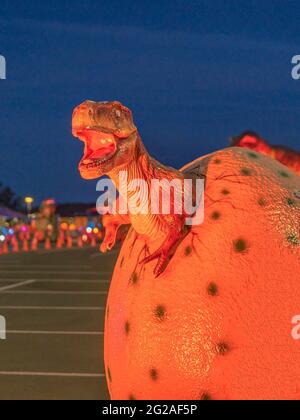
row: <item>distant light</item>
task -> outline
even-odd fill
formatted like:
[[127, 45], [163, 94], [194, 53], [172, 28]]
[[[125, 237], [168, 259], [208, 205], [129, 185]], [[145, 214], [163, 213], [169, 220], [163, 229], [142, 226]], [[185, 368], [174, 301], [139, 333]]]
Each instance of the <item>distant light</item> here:
[[99, 229], [98, 228], [94, 228], [93, 231], [96, 235], [97, 234], [99, 233]]
[[22, 226], [21, 230], [23, 231], [21, 232], [26, 232], [27, 231], [27, 227], [26, 226]]
[[82, 238], [83, 242], [87, 242], [88, 238], [88, 236], [87, 235], [83, 235]]
[[33, 197], [28, 197], [30, 196], [26, 197], [25, 196], [24, 202], [27, 204], [32, 204], [34, 201]]
[[12, 235], [14, 234], [14, 229], [10, 228], [8, 231], [9, 234]]
[[71, 231], [75, 231], [76, 229], [76, 225], [74, 224], [70, 224], [69, 229]]
[[64, 222], [62, 223], [61, 224], [61, 229], [63, 230], [67, 230], [68, 228], [68, 224]]
[[92, 228], [90, 227], [89, 226], [86, 230], [88, 234], [92, 233]]
[[5, 241], [5, 236], [4, 235], [0, 235], [0, 241], [3, 242]]

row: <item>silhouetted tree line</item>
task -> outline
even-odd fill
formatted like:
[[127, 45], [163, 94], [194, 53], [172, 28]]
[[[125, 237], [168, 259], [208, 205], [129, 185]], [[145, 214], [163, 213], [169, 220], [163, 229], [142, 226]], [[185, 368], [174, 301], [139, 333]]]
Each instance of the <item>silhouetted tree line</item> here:
[[9, 187], [5, 186], [0, 182], [0, 205], [4, 206], [17, 211], [22, 211], [23, 209], [22, 202], [21, 198], [17, 196], [13, 190]]

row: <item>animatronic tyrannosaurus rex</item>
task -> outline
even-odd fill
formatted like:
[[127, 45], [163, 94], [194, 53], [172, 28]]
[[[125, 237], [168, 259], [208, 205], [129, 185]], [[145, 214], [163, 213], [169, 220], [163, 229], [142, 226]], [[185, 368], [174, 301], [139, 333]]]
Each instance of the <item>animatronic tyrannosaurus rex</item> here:
[[[152, 180], [178, 180], [183, 183], [186, 178], [194, 182], [196, 177], [192, 174], [185, 174], [172, 168], [163, 165], [151, 157], [146, 151], [133, 120], [130, 110], [118, 102], [100, 102], [86, 101], [74, 109], [72, 124], [73, 135], [84, 142], [84, 155], [79, 165], [81, 176], [86, 179], [95, 179], [107, 174], [113, 181], [115, 185], [119, 190], [119, 171], [127, 171], [128, 184], [133, 180], [139, 179], [146, 182], [150, 189]], [[182, 188], [180, 197], [172, 198], [170, 205], [170, 212], [166, 214], [154, 214], [149, 210], [147, 214], [136, 214], [130, 213], [126, 216], [112, 216], [111, 223], [107, 229], [105, 239], [101, 247], [103, 251], [111, 249], [114, 244], [116, 231], [120, 225], [130, 223], [138, 235], [145, 238], [146, 243], [154, 239], [161, 239], [161, 245], [150, 255], [145, 258], [142, 262], [146, 263], [158, 258], [154, 275], [159, 276], [164, 270], [168, 262], [174, 253], [177, 246], [189, 230], [185, 224], [187, 215], [184, 210], [180, 215], [175, 210], [177, 200], [182, 202], [186, 193]], [[195, 182], [191, 188], [192, 201], [195, 205], [194, 189]], [[152, 201], [148, 196], [146, 200]], [[129, 190], [128, 195], [133, 194]]]

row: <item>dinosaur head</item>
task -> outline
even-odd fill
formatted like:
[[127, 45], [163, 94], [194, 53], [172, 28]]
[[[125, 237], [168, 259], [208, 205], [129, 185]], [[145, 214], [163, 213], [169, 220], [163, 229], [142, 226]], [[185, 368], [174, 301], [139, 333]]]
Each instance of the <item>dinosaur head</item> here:
[[256, 133], [251, 131], [247, 131], [236, 137], [232, 137], [230, 140], [230, 145], [233, 147], [242, 147], [250, 149], [261, 153], [266, 155], [270, 155], [271, 151], [271, 149], [270, 145], [257, 134]]
[[113, 170], [117, 169], [129, 164], [134, 157], [139, 137], [130, 110], [118, 102], [100, 102], [86, 101], [76, 107], [73, 113], [72, 124], [72, 134], [84, 142], [84, 154], [79, 164], [79, 170], [82, 177], [86, 179], [95, 179], [107, 174]]

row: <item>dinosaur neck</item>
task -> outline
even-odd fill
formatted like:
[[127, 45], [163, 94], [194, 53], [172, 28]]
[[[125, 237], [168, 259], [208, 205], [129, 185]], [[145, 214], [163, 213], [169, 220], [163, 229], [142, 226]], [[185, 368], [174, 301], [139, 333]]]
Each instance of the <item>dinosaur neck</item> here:
[[[134, 157], [130, 163], [119, 169], [108, 174], [119, 191], [122, 198], [126, 195], [131, 223], [137, 233], [149, 237], [161, 238], [165, 235], [162, 217], [151, 212], [150, 194], [151, 182], [153, 178], [160, 179], [165, 178], [167, 173], [168, 179], [181, 177], [180, 172], [165, 167], [151, 157], [147, 152], [142, 142], [139, 140]], [[130, 200], [134, 197], [133, 203], [139, 203], [138, 207], [147, 210], [140, 213], [134, 213], [130, 204]], [[136, 198], [137, 187], [130, 188], [130, 184], [135, 180], [143, 181], [143, 186], [139, 189], [138, 200]], [[120, 171], [126, 174], [126, 185], [120, 184]]]

